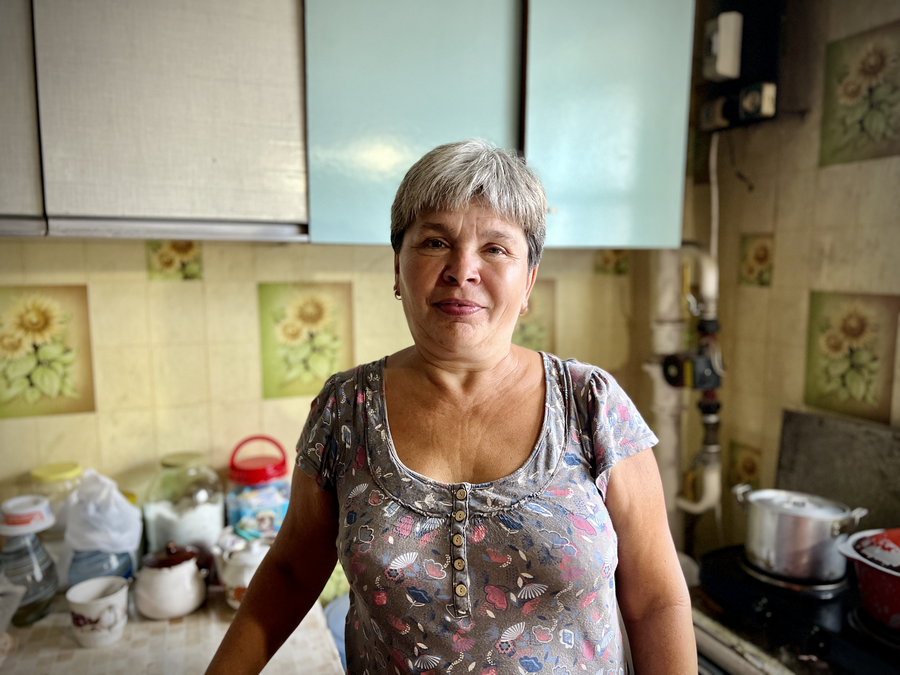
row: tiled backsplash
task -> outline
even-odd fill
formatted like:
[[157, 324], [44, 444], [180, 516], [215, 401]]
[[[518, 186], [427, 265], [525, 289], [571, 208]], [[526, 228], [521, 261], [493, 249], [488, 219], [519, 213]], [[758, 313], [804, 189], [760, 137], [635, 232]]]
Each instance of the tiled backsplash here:
[[[246, 244], [203, 242], [203, 281], [149, 281], [145, 243], [141, 241], [0, 239], [0, 285], [87, 284], [95, 390], [95, 412], [0, 419], [0, 496], [11, 494], [11, 483], [38, 464], [72, 459], [120, 480], [123, 487], [141, 488], [163, 453], [188, 450], [208, 452], [212, 466], [223, 468], [232, 449], [244, 436], [265, 432], [292, 450], [308, 411], [311, 396], [262, 399], [257, 284], [264, 282], [351, 282], [352, 288], [354, 363], [370, 361], [407, 346], [411, 342], [400, 303], [393, 298], [393, 253], [389, 247]], [[628, 359], [629, 276], [596, 275], [592, 251], [546, 251], [539, 275], [556, 280], [557, 353], [601, 364], [613, 371], [624, 367]]]

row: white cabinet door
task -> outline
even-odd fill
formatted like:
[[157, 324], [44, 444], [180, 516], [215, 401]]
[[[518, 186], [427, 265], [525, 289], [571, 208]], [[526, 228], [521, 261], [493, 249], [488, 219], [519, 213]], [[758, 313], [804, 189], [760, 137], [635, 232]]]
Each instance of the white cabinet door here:
[[35, 45], [47, 215], [100, 218], [195, 219], [297, 223], [307, 221], [303, 117], [301, 0], [77, 0], [34, 0]]
[[34, 77], [34, 57], [32, 39], [31, 5], [29, 0], [1, 0], [0, 5], [0, 216], [41, 217], [43, 212], [40, 159]]
[[694, 0], [531, 0], [529, 4], [525, 136], [525, 156], [545, 185], [550, 211], [547, 220], [547, 245], [560, 247], [643, 248], [671, 248], [680, 246], [693, 36]]

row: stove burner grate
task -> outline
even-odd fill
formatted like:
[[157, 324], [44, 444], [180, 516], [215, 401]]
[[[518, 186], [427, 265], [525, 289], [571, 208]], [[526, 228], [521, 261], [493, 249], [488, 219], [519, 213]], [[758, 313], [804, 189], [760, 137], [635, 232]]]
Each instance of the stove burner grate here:
[[823, 584], [807, 583], [777, 577], [762, 571], [751, 565], [745, 558], [741, 557], [739, 561], [740, 568], [756, 580], [778, 587], [823, 600], [834, 598], [848, 587], [848, 583], [846, 577], [836, 582]]
[[900, 632], [894, 631], [880, 622], [874, 619], [861, 608], [856, 607], [849, 611], [847, 615], [848, 622], [853, 629], [867, 636], [892, 649], [900, 651]]

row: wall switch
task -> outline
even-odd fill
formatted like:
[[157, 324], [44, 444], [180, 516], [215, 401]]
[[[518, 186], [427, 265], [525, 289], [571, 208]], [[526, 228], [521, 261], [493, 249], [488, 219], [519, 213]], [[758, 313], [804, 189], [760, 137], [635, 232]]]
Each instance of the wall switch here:
[[743, 20], [743, 15], [735, 10], [722, 13], [705, 23], [704, 30], [705, 37], [703, 67], [703, 75], [707, 80], [719, 82], [731, 79], [737, 79], [740, 75]]

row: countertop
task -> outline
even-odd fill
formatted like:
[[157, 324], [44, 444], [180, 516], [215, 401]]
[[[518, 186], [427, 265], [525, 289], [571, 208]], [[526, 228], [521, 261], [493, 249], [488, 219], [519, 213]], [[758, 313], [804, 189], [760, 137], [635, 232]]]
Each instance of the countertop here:
[[[0, 675], [202, 675], [221, 641], [235, 613], [226, 603], [221, 588], [210, 587], [206, 603], [198, 611], [179, 619], [156, 621], [141, 618], [130, 601], [129, 619], [122, 638], [112, 646], [97, 648], [82, 648], [76, 643], [72, 632], [70, 615], [64, 595], [57, 595], [52, 604], [50, 614], [32, 625], [21, 628], [10, 626], [7, 632], [18, 639], [18, 647], [0, 667]], [[316, 602], [311, 611], [262, 672], [267, 675], [340, 675], [343, 670], [320, 604]]]

